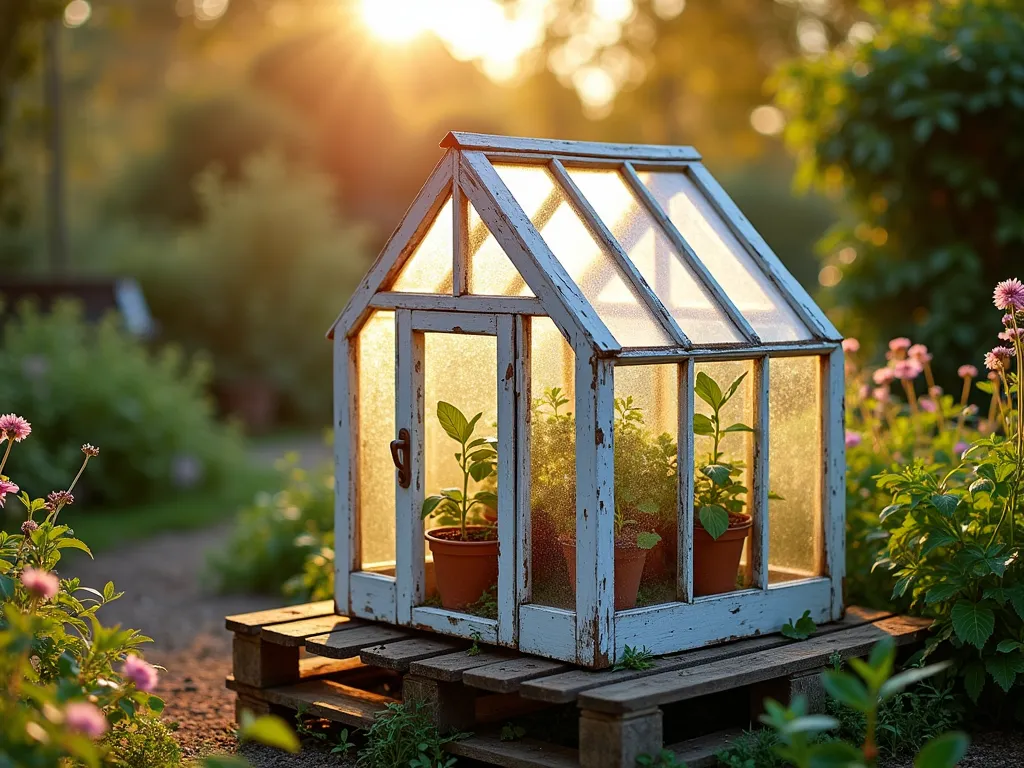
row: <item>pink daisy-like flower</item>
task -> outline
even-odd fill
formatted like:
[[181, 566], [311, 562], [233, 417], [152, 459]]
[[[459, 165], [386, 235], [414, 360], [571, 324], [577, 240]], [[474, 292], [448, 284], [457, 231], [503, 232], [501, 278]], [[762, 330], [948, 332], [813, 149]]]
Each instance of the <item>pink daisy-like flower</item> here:
[[923, 398], [919, 400], [919, 404], [922, 410], [928, 413], [934, 413], [937, 411], [937, 407], [936, 402], [929, 398]]
[[999, 339], [1009, 342], [1019, 341], [1024, 339], [1024, 328], [1006, 328], [1004, 331], [998, 334]]
[[1003, 326], [1010, 326], [1013, 324], [1014, 314], [1008, 313], [1003, 315], [1002, 321]]
[[985, 355], [985, 367], [992, 371], [997, 371], [1005, 369], [1006, 363], [1013, 355], [1013, 351], [1006, 347], [999, 346], [994, 348]]
[[59, 581], [56, 575], [48, 571], [32, 568], [26, 568], [21, 575], [21, 580], [26, 589], [35, 596], [45, 600], [52, 599], [57, 593], [59, 586]]
[[845, 446], [848, 448], [853, 448], [859, 446], [862, 441], [862, 437], [859, 433], [847, 430], [845, 434]]
[[887, 387], [877, 387], [872, 392], [872, 398], [881, 403], [888, 402], [891, 397], [890, 389]]
[[932, 357], [928, 350], [927, 346], [922, 344], [915, 344], [908, 349], [908, 356], [922, 363], [931, 361]]
[[0, 508], [3, 508], [5, 504], [5, 498], [8, 493], [17, 494], [21, 488], [15, 484], [7, 480], [0, 478]]
[[885, 367], [878, 369], [873, 373], [872, 378], [876, 385], [884, 385], [890, 383], [894, 377], [894, 372], [892, 368]]
[[933, 398], [937, 399], [941, 397], [943, 393], [942, 387], [936, 385], [929, 388], [929, 395]]
[[109, 723], [99, 708], [90, 702], [78, 701], [67, 704], [65, 711], [65, 723], [70, 730], [80, 733], [92, 739], [98, 739], [109, 729]]
[[98, 448], [88, 443], [82, 445], [81, 450], [86, 456], [91, 458], [97, 456], [100, 452]]
[[12, 413], [0, 415], [0, 443], [5, 439], [9, 439], [16, 442], [20, 442], [26, 438], [31, 434], [31, 426], [29, 422], [23, 418]]
[[38, 524], [32, 520], [27, 520], [22, 523], [21, 528], [22, 534], [27, 536], [39, 528]]
[[124, 678], [135, 684], [136, 688], [141, 691], [150, 692], [156, 687], [158, 676], [157, 668], [135, 655], [127, 655], [121, 672]]
[[958, 367], [958, 376], [965, 379], [977, 377], [978, 373], [978, 369], [972, 365], [966, 364]]
[[964, 441], [958, 441], [954, 447], [954, 451], [956, 455], [961, 456], [964, 452], [968, 450], [970, 446]]
[[889, 349], [893, 352], [904, 352], [910, 349], [912, 343], [910, 339], [905, 337], [897, 337], [889, 341]]
[[842, 348], [845, 353], [850, 354], [857, 353], [860, 349], [860, 343], [858, 339], [854, 338], [847, 338], [842, 341]]
[[893, 376], [897, 379], [903, 381], [916, 379], [923, 371], [921, 364], [917, 360], [909, 359], [900, 360], [895, 363], [893, 367]]
[[998, 283], [993, 294], [993, 302], [997, 309], [1015, 311], [1024, 310], [1024, 284], [1019, 279], [1013, 278]]

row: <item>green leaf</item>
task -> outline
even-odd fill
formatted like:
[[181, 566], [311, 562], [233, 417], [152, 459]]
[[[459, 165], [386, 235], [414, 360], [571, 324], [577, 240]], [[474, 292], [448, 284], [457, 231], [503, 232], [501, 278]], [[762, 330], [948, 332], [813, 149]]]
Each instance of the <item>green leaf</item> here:
[[944, 517], [952, 517], [959, 503], [959, 497], [949, 494], [943, 494], [941, 495], [934, 495], [930, 498], [930, 502]]
[[997, 652], [1002, 653], [1011, 653], [1020, 650], [1024, 650], [1024, 643], [1014, 640], [1008, 639], [1000, 642], [997, 646]]
[[792, 619], [782, 627], [781, 634], [785, 637], [792, 639], [801, 640], [805, 639], [811, 635], [817, 628], [816, 624], [810, 616], [810, 610], [805, 610], [802, 616], [794, 622]]
[[810, 747], [811, 758], [809, 764], [810, 768], [859, 768], [864, 764], [862, 752], [849, 743], [837, 740], [828, 742]]
[[300, 749], [299, 740], [293, 731], [281, 718], [269, 715], [253, 718], [252, 713], [244, 712], [238, 735], [239, 741], [253, 741], [292, 753], [298, 753]]
[[57, 549], [73, 548], [83, 551], [92, 557], [91, 549], [82, 541], [76, 538], [62, 538], [57, 541], [55, 545]]
[[716, 411], [720, 408], [723, 398], [723, 394], [718, 384], [712, 378], [702, 371], [699, 371], [696, 376], [694, 392], [699, 397]]
[[454, 502], [459, 503], [463, 501], [463, 494], [461, 490], [457, 488], [443, 488], [440, 492], [443, 497]]
[[701, 473], [710, 478], [715, 485], [722, 487], [729, 485], [731, 476], [731, 468], [721, 464], [711, 464], [701, 468]]
[[661, 536], [654, 532], [642, 532], [637, 534], [636, 543], [638, 548], [642, 550], [650, 550], [661, 541]]
[[469, 436], [469, 424], [463, 413], [455, 406], [443, 401], [439, 401], [437, 405], [437, 418], [442, 427], [451, 438], [461, 443], [466, 442]]
[[1006, 590], [1014, 609], [1019, 617], [1024, 621], [1024, 583], [1020, 583], [1011, 587]]
[[839, 721], [832, 717], [824, 715], [805, 715], [788, 721], [785, 727], [786, 734], [797, 733], [819, 733], [825, 731], [834, 729], [839, 727]]
[[958, 594], [963, 587], [955, 583], [943, 583], [930, 588], [926, 594], [925, 603], [929, 605], [947, 600]]
[[918, 754], [914, 763], [914, 768], [954, 768], [966, 755], [970, 742], [969, 737], [963, 732], [948, 732], [929, 741]]
[[479, 482], [491, 475], [494, 470], [493, 464], [490, 461], [473, 463], [469, 468], [469, 472], [474, 481]]
[[736, 423], [722, 430], [723, 434], [726, 433], [731, 433], [742, 432], [753, 433], [755, 430], [748, 426], [741, 423]]
[[745, 371], [732, 382], [721, 401], [721, 405], [724, 406], [733, 396], [747, 375]]
[[822, 674], [822, 680], [827, 692], [840, 703], [860, 712], [867, 712], [875, 705], [867, 689], [862, 682], [851, 675], [843, 672], [829, 671]]
[[879, 694], [881, 700], [885, 700], [914, 684], [937, 674], [948, 667], [950, 663], [940, 663], [928, 666], [908, 669], [892, 677], [881, 686]]
[[445, 501], [445, 498], [439, 495], [435, 495], [425, 498], [421, 510], [421, 519], [424, 519], [434, 514], [438, 505]]
[[986, 671], [984, 666], [979, 662], [973, 662], [964, 669], [963, 676], [965, 689], [972, 701], [977, 702], [981, 694], [986, 682]]
[[148, 701], [148, 706], [151, 711], [158, 714], [162, 712], [165, 707], [165, 703], [164, 700], [156, 696], [149, 696]]
[[879, 514], [879, 522], [885, 522], [888, 517], [902, 510], [905, 507], [901, 504], [895, 503], [897, 504], [891, 504], [882, 509], [882, 510]]
[[713, 423], [709, 417], [703, 414], [695, 413], [693, 419], [694, 435], [713, 436], [715, 432]]
[[655, 501], [645, 501], [636, 505], [636, 509], [643, 514], [652, 515], [656, 514], [659, 511], [660, 507]]
[[0, 596], [5, 600], [10, 600], [14, 597], [16, 586], [16, 582], [11, 578], [5, 575], [0, 575]]
[[718, 505], [706, 505], [700, 508], [698, 515], [701, 524], [705, 530], [712, 538], [716, 540], [725, 533], [728, 528], [729, 521], [728, 512], [722, 507]]
[[965, 599], [961, 599], [954, 604], [951, 615], [955, 633], [960, 640], [981, 650], [994, 631], [995, 621], [994, 611], [985, 602], [975, 603]]
[[1024, 659], [1018, 652], [1012, 653], [1000, 653], [985, 660], [985, 667], [996, 682], [1004, 692], [1009, 692], [1015, 681], [1017, 674], [1024, 671]]

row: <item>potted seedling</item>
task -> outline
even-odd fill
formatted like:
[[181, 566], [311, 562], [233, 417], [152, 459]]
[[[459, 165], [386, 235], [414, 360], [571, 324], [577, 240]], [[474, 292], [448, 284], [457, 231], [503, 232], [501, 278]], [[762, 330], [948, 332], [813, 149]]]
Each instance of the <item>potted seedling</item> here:
[[437, 419], [446, 433], [460, 448], [454, 455], [462, 475], [462, 488], [444, 488], [437, 494], [425, 498], [422, 508], [422, 519], [431, 518], [440, 525], [427, 530], [425, 536], [434, 560], [435, 576], [442, 606], [447, 609], [462, 609], [475, 602], [498, 581], [498, 545], [495, 526], [487, 521], [484, 511], [497, 508], [497, 498], [493, 491], [482, 487], [471, 493], [470, 483], [480, 485], [494, 475], [497, 456], [495, 437], [473, 437], [481, 412], [469, 419], [454, 405], [440, 400], [437, 405]]

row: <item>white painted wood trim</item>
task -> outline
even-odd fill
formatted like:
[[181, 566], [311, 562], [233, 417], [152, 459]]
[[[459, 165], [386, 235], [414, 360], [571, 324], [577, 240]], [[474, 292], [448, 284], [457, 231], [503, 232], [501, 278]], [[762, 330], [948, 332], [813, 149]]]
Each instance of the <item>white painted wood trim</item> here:
[[753, 361], [751, 381], [752, 398], [751, 402], [754, 432], [752, 436], [751, 483], [748, 506], [753, 513], [753, 523], [749, 539], [752, 565], [752, 587], [763, 590], [768, 588], [769, 576], [769, 539], [770, 535], [769, 480], [770, 413], [769, 406], [769, 359], [761, 356]]
[[520, 631], [518, 647], [521, 652], [535, 654], [554, 659], [575, 663], [577, 657], [575, 612], [541, 605], [523, 605], [520, 609], [519, 625]]
[[496, 316], [492, 315], [457, 312], [411, 310], [411, 317], [412, 329], [421, 332], [458, 333], [489, 335], [497, 335], [497, 323]]
[[498, 498], [497, 520], [498, 536], [498, 640], [500, 644], [511, 646], [515, 644], [518, 599], [516, 558], [517, 548], [517, 507], [516, 503], [517, 489], [516, 433], [518, 426], [516, 415], [516, 322], [511, 315], [502, 315], [497, 318], [498, 442], [497, 480]]
[[693, 428], [695, 397], [694, 393], [696, 364], [694, 360], [684, 360], [678, 367], [678, 419], [677, 464], [679, 503], [677, 539], [677, 596], [683, 602], [693, 602], [693, 557], [695, 516], [694, 505], [695, 438]]
[[356, 346], [340, 333], [333, 341], [334, 427], [334, 453], [335, 503], [334, 510], [335, 556], [334, 562], [335, 576], [334, 603], [337, 614], [348, 615], [350, 610], [349, 595], [349, 574], [353, 569], [353, 548], [358, 500], [356, 494], [358, 483], [356, 458], [358, 447], [357, 437], [358, 411], [353, 411], [353, 405], [358, 405], [358, 398], [351, 397], [353, 388], [358, 388], [355, 363], [351, 347]]
[[730, 361], [750, 359], [758, 356], [779, 357], [794, 357], [827, 354], [838, 348], [838, 344], [834, 342], [812, 342], [790, 343], [747, 345], [734, 345], [718, 347], [700, 347], [689, 350], [660, 348], [641, 349], [637, 348], [628, 348], [613, 356], [617, 365], [641, 365], [668, 362], [677, 362], [683, 359], [695, 359], [701, 361]]
[[513, 137], [464, 132], [451, 132], [442, 141], [440, 146], [446, 148], [454, 147], [462, 150], [507, 151], [530, 153], [553, 154], [616, 159], [677, 160], [693, 161], [700, 159], [700, 154], [691, 146], [648, 145], [621, 143], [609, 143]]
[[695, 163], [687, 168], [690, 177], [717, 210], [741, 243], [745, 245], [765, 274], [776, 286], [813, 335], [829, 340], [840, 341], [843, 338], [806, 291], [792, 275], [720, 185], [701, 163]]
[[445, 203], [452, 186], [452, 159], [448, 153], [437, 164], [371, 268], [359, 283], [345, 307], [328, 332], [328, 337], [339, 331], [344, 335], [351, 335], [359, 329], [370, 310], [370, 302], [374, 294], [387, 285], [395, 278], [427, 230], [435, 215]]
[[453, 292], [456, 297], [468, 293], [469, 249], [469, 216], [467, 200], [461, 188], [459, 177], [460, 169], [459, 157], [457, 152], [452, 153], [453, 193]]
[[688, 338], [648, 283], [570, 176], [563, 165], [556, 159], [551, 162], [549, 167], [556, 181], [561, 187], [575, 212], [582, 220], [588, 230], [603, 247], [617, 265], [639, 301], [645, 305], [668, 335], [670, 339], [686, 348], [692, 347]]
[[743, 637], [778, 632], [785, 623], [800, 617], [805, 610], [810, 610], [812, 619], [820, 623], [828, 622], [832, 586], [827, 578], [819, 578], [774, 585], [765, 591], [753, 589], [699, 598], [693, 604], [673, 603], [621, 612], [615, 614], [615, 657], [620, 658], [626, 645], [646, 647], [656, 655], [690, 649]]
[[710, 294], [711, 298], [724, 312], [748, 343], [760, 343], [760, 339], [749, 323], [672, 222], [667, 212], [663, 210], [630, 163], [626, 163], [623, 168], [623, 176], [633, 193], [653, 217], [676, 251], [693, 272], [696, 278]]
[[351, 573], [350, 580], [351, 616], [396, 624], [396, 580], [391, 577], [367, 572]]
[[602, 668], [613, 661], [614, 569], [614, 458], [613, 443], [614, 405], [614, 367], [608, 360], [577, 355], [575, 363], [576, 449], [576, 580], [576, 634], [578, 663]]
[[498, 622], [494, 620], [434, 607], [418, 606], [413, 609], [412, 626], [467, 639], [472, 639], [475, 633], [479, 635], [479, 641], [490, 645], [500, 644], [498, 637]]
[[424, 379], [424, 336], [414, 328], [413, 318], [414, 312], [399, 309], [396, 313], [396, 351], [397, 357], [396, 380], [396, 431], [404, 428], [409, 430], [409, 445], [410, 483], [408, 488], [402, 488], [396, 480], [396, 547], [397, 621], [402, 624], [410, 623], [412, 607], [419, 604], [424, 600], [425, 572], [425, 546], [422, 520], [420, 514], [424, 497], [424, 408], [423, 401]]
[[532, 297], [501, 297], [466, 295], [454, 297], [444, 294], [422, 294], [398, 292], [380, 292], [371, 299], [370, 306], [382, 309], [412, 309], [416, 310], [507, 314], [546, 315], [547, 311], [540, 300]]
[[833, 619], [839, 619], [844, 613], [846, 490], [845, 424], [845, 375], [843, 350], [837, 347], [830, 355], [822, 356], [820, 369], [823, 454], [822, 501], [825, 571], [829, 577], [832, 589], [832, 599], [831, 610]]
[[515, 356], [516, 432], [515, 438], [517, 478], [516, 493], [516, 580], [517, 618], [518, 623], [518, 607], [530, 601], [532, 592], [532, 521], [531, 488], [532, 478], [531, 465], [532, 409], [531, 342], [532, 322], [530, 317], [515, 317], [515, 334], [516, 352]]
[[621, 347], [584, 297], [552, 252], [484, 155], [474, 152], [465, 152], [462, 156], [461, 180], [463, 189], [481, 217], [534, 294], [542, 301], [550, 316], [563, 334], [606, 353], [620, 351]]

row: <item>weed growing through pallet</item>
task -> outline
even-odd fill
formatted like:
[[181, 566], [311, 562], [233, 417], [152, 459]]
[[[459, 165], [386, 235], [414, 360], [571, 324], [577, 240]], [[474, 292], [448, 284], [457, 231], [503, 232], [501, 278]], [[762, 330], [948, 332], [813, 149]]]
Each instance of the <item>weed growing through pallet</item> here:
[[306, 709], [303, 705], [295, 714], [295, 730], [299, 737], [312, 739], [320, 742], [325, 746], [330, 746], [330, 753], [344, 757], [355, 746], [349, 739], [349, 729], [341, 729], [333, 740], [324, 728], [316, 729], [311, 726], [311, 720], [315, 720], [319, 725], [326, 725], [327, 721], [317, 718], [306, 718]]
[[450, 768], [457, 760], [443, 750], [444, 745], [468, 735], [463, 733], [441, 734], [432, 722], [424, 704], [418, 703], [391, 703], [378, 716], [366, 734], [366, 744], [359, 754], [357, 765], [361, 768], [394, 768], [398, 766], [409, 766], [413, 768]]
[[798, 640], [804, 640], [811, 636], [817, 629], [815, 622], [811, 619], [809, 610], [806, 610], [801, 617], [794, 622], [792, 618], [782, 627], [781, 634], [788, 638]]
[[649, 669], [654, 666], [652, 652], [645, 646], [641, 648], [626, 645], [621, 658], [614, 666], [612, 670], [634, 670], [641, 671]]
[[636, 764], [639, 768], [687, 768], [685, 763], [679, 761], [676, 754], [667, 749], [662, 751], [657, 755], [653, 756], [647, 754], [643, 754], [637, 757]]
[[510, 722], [505, 724], [500, 731], [500, 741], [517, 741], [523, 738], [527, 732], [525, 728], [519, 725]]
[[468, 656], [476, 656], [480, 654], [482, 650], [480, 644], [482, 637], [479, 631], [473, 630], [470, 634], [472, 642], [471, 646], [466, 652]]

